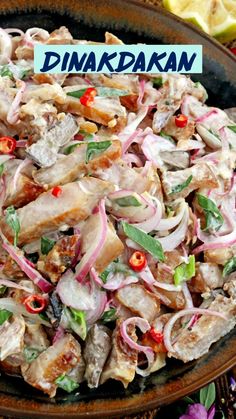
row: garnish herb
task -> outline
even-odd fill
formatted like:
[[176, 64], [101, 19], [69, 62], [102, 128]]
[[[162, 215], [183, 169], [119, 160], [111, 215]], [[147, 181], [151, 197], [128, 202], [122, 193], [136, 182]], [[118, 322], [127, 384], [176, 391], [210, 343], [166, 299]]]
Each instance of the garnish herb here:
[[170, 136], [166, 134], [162, 131], [158, 134], [158, 135], [168, 140], [173, 144], [175, 144], [175, 143], [174, 139]]
[[235, 133], [236, 133], [236, 125], [231, 125], [233, 126], [227, 126], [227, 128], [228, 128]]
[[147, 234], [141, 230], [123, 221], [122, 222], [122, 227], [124, 231], [125, 234], [132, 240], [138, 244], [155, 258], [161, 261], [164, 261], [165, 257], [164, 258], [164, 253], [161, 245], [159, 241], [156, 239]]
[[214, 383], [210, 383], [210, 384], [200, 390], [200, 403], [205, 406], [205, 407], [208, 411], [213, 404], [215, 400], [216, 396], [216, 392], [215, 385]]
[[236, 271], [236, 257], [233, 257], [224, 265], [223, 274], [224, 277], [229, 275], [233, 272]]
[[135, 196], [130, 195], [122, 198], [115, 199], [114, 202], [120, 206], [121, 207], [128, 207], [132, 206], [134, 207], [138, 207], [142, 205]]
[[8, 77], [12, 79], [14, 78], [12, 71], [11, 71], [7, 65], [5, 65], [1, 67], [0, 72], [0, 76], [4, 77]]
[[1, 177], [4, 171], [4, 164], [2, 164], [4, 163], [0, 164], [0, 177]]
[[79, 336], [81, 337], [81, 339], [85, 340], [87, 333], [87, 329], [85, 317], [85, 313], [84, 311], [80, 311], [73, 308], [69, 308], [65, 307], [63, 311], [67, 319], [69, 327]]
[[158, 88], [162, 87], [163, 85], [163, 80], [161, 76], [159, 77], [157, 77], [152, 79], [153, 87]]
[[122, 263], [118, 261], [114, 261], [107, 267], [105, 271], [104, 271], [99, 275], [103, 282], [104, 283], [106, 283], [107, 279], [108, 276], [110, 272], [117, 273], [123, 273], [128, 276], [129, 275], [136, 276], [136, 275], [133, 270], [130, 269], [127, 265]]
[[40, 353], [38, 349], [33, 348], [29, 347], [25, 347], [23, 352], [24, 354], [25, 359], [27, 363], [30, 363], [39, 356], [39, 352]]
[[67, 392], [70, 393], [79, 387], [79, 384], [75, 382], [75, 381], [65, 374], [60, 375], [55, 381], [55, 385], [56, 383], [58, 387], [61, 388]]
[[3, 286], [5, 285], [1, 286], [0, 287], [0, 295], [3, 295], [7, 289], [7, 286]]
[[169, 195], [181, 192], [181, 191], [187, 187], [188, 187], [192, 180], [193, 176], [191, 174], [186, 181], [181, 184], [179, 184], [172, 188], [171, 193]]
[[17, 245], [18, 237], [20, 230], [20, 222], [14, 206], [9, 206], [11, 207], [6, 208], [6, 222], [14, 232], [14, 246], [16, 247]]
[[210, 199], [203, 195], [199, 194], [197, 194], [198, 203], [203, 210], [205, 215], [206, 224], [204, 230], [210, 232], [210, 230], [218, 231], [224, 222], [224, 219], [218, 208], [214, 202]]
[[188, 259], [188, 263], [183, 263], [180, 265], [176, 267], [174, 274], [174, 282], [176, 286], [180, 285], [181, 283], [190, 279], [194, 276], [195, 276], [195, 259], [194, 255], [190, 255]]
[[103, 317], [102, 315], [101, 320], [105, 323], [106, 323], [116, 320], [117, 316], [116, 315], [116, 309], [114, 308], [112, 308], [104, 312]]
[[41, 239], [41, 252], [43, 255], [47, 255], [53, 247], [55, 244], [57, 242], [46, 237], [42, 236]]
[[13, 313], [5, 309], [0, 309], [0, 325], [1, 325], [12, 316]]
[[[98, 96], [106, 97], [125, 96], [130, 94], [130, 92], [126, 90], [116, 89], [117, 88], [101, 87], [96, 87], [96, 91]], [[67, 95], [70, 96], [77, 98], [80, 98], [86, 93], [87, 89], [88, 88], [84, 88], [76, 91], [67, 92]]]
[[70, 145], [63, 150], [64, 154], [67, 155], [71, 154], [80, 144], [81, 146], [81, 143], [76, 143], [71, 145]]
[[112, 142], [110, 141], [102, 141], [98, 142], [90, 142], [87, 144], [86, 157], [86, 161], [85, 159], [86, 164], [95, 156], [105, 151], [111, 146]]

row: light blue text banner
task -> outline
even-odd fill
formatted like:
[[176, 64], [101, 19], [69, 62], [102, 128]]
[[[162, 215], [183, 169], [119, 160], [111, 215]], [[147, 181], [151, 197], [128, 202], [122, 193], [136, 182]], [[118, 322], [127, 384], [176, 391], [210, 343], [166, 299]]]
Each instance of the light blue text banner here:
[[36, 44], [34, 50], [34, 69], [35, 73], [103, 73], [107, 74], [114, 73], [160, 73], [164, 72], [175, 73], [202, 73], [202, 45], [96, 45], [90, 45], [86, 44], [80, 45], [50, 45]]

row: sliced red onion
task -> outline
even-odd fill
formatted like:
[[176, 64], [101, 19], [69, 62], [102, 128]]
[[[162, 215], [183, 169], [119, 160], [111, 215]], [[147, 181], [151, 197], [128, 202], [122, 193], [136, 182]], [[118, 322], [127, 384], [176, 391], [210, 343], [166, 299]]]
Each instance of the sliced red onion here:
[[139, 276], [143, 281], [149, 285], [154, 285], [156, 281], [148, 265], [143, 269], [143, 270], [139, 272]]
[[67, 270], [65, 274], [63, 274], [59, 281], [57, 285], [56, 290], [63, 304], [78, 310], [84, 310], [86, 311], [95, 309], [95, 302], [93, 296], [90, 291], [89, 286], [80, 283], [76, 281], [74, 273], [70, 270]]
[[229, 143], [227, 138], [227, 134], [225, 128], [226, 127], [221, 127], [223, 128], [220, 128], [219, 132], [221, 140], [222, 146], [222, 152], [228, 152], [230, 148], [229, 147]]
[[4, 29], [6, 33], [10, 34], [14, 33], [12, 34], [19, 34], [20, 36], [24, 36], [24, 33], [21, 29], [17, 28], [8, 28]]
[[18, 121], [19, 115], [19, 106], [22, 99], [22, 97], [26, 87], [26, 83], [24, 81], [20, 80], [18, 82], [20, 86], [20, 87], [9, 109], [7, 116], [7, 121], [8, 123], [13, 125], [14, 124]]
[[11, 58], [12, 52], [12, 40], [8, 33], [4, 30], [5, 29], [0, 28], [0, 52], [1, 50], [0, 59], [0, 65], [2, 65], [7, 64], [9, 59]]
[[214, 108], [212, 109], [208, 112], [196, 119], [196, 123], [200, 123], [204, 122], [208, 119], [213, 115], [219, 114], [218, 113], [218, 109]]
[[114, 291], [124, 287], [133, 283], [137, 283], [138, 282], [138, 278], [135, 276], [130, 276], [132, 275], [125, 277], [126, 276], [122, 273], [118, 272], [119, 273], [110, 273], [107, 278], [107, 280], [105, 284], [103, 284], [103, 288], [110, 291]]
[[133, 224], [135, 227], [140, 229], [147, 233], [148, 233], [154, 230], [158, 230], [158, 227], [161, 219], [162, 213], [162, 205], [160, 201], [157, 198], [153, 197], [152, 196], [153, 201], [154, 199], [156, 204], [155, 212], [150, 218], [145, 221], [138, 223]]
[[123, 161], [125, 161], [131, 168], [132, 164], [134, 164], [138, 167], [142, 167], [143, 165], [142, 160], [138, 156], [133, 153], [125, 153], [123, 157]]
[[197, 124], [196, 129], [199, 134], [208, 147], [212, 148], [213, 149], [220, 149], [221, 147], [221, 142], [219, 138], [214, 134], [207, 129], [204, 125], [201, 124]]
[[25, 148], [27, 145], [27, 141], [25, 140], [18, 140], [16, 143], [16, 147], [21, 148], [19, 147]]
[[104, 285], [103, 281], [101, 279], [96, 271], [94, 267], [92, 267], [90, 271], [90, 274], [92, 279], [98, 286], [103, 287]]
[[27, 287], [20, 285], [19, 284], [12, 281], [5, 279], [1, 279], [0, 277], [0, 286], [5, 286], [9, 288], [15, 288], [21, 290], [22, 290], [31, 294], [32, 293], [34, 293], [35, 292], [31, 289]]
[[38, 271], [30, 266], [22, 251], [19, 248], [15, 247], [8, 243], [3, 235], [1, 235], [3, 239], [3, 243], [2, 246], [9, 254], [14, 261], [18, 264], [21, 269], [43, 292], [48, 293], [53, 290], [53, 285], [48, 282]]
[[10, 160], [15, 158], [15, 156], [9, 155], [0, 155], [0, 164], [3, 164]]
[[174, 314], [166, 324], [164, 328], [164, 343], [166, 348], [168, 352], [172, 352], [173, 353], [175, 352], [171, 342], [171, 333], [174, 325], [178, 319], [184, 316], [193, 314], [208, 315], [218, 317], [226, 321], [229, 319], [223, 314], [219, 312], [207, 309], [195, 308], [190, 308], [188, 309], [180, 310], [180, 311]]
[[169, 218], [161, 219], [158, 225], [157, 226], [157, 231], [167, 231], [172, 229], [178, 225], [182, 219], [185, 211], [186, 209], [186, 205], [185, 201], [181, 199], [180, 201], [179, 199], [179, 204], [177, 214], [174, 216]]
[[166, 283], [155, 280], [154, 286], [167, 291], [174, 292], [178, 292], [182, 291], [182, 286], [179, 285], [177, 286], [173, 284]]
[[101, 318], [105, 310], [107, 303], [107, 296], [106, 292], [105, 292], [92, 283], [91, 292], [93, 296], [95, 307], [93, 310], [86, 311], [86, 321], [88, 325], [91, 325]]
[[128, 207], [122, 207], [117, 204], [112, 202], [112, 206], [107, 205], [111, 213], [117, 217], [124, 219], [128, 219], [132, 223], [138, 223], [147, 220], [151, 217], [156, 214], [156, 208], [153, 202], [149, 199], [148, 195], [145, 197], [133, 191], [125, 189], [122, 189], [117, 191], [113, 192], [108, 195], [108, 199], [112, 201], [126, 197], [133, 196], [140, 202], [140, 206], [136, 207], [132, 206]]
[[168, 273], [173, 275], [174, 274], [174, 270], [170, 267], [164, 263], [159, 263], [159, 267]]
[[11, 312], [16, 315], [23, 315], [23, 316], [28, 318], [37, 323], [40, 323], [48, 327], [51, 327], [51, 324], [47, 321], [43, 320], [39, 315], [30, 313], [25, 309], [24, 305], [17, 302], [12, 298], [8, 297], [6, 298], [0, 298], [0, 309], [5, 309]]
[[175, 144], [174, 144], [170, 141], [169, 140], [157, 135], [153, 134], [148, 134], [144, 139], [141, 148], [147, 160], [151, 161], [154, 166], [158, 168], [162, 168], [163, 164], [162, 160], [159, 154], [163, 151], [168, 151], [175, 150], [176, 148]]
[[0, 209], [1, 215], [3, 211], [2, 210], [6, 197], [6, 179], [5, 174], [3, 174], [0, 179]]
[[130, 123], [128, 120], [128, 123], [124, 129], [119, 135], [119, 138], [122, 143], [125, 141], [127, 135], [131, 135], [134, 131], [136, 131], [139, 125], [143, 120], [146, 116], [148, 112], [148, 106], [142, 106], [138, 113], [136, 114], [129, 114], [129, 120], [131, 115], [132, 119]]
[[177, 248], [184, 240], [187, 232], [188, 226], [189, 217], [189, 213], [187, 205], [185, 205], [183, 216], [181, 221], [179, 225], [176, 230], [171, 233], [167, 236], [165, 237], [161, 237], [155, 236], [155, 237], [160, 243], [161, 244], [164, 251], [171, 251]]
[[31, 28], [29, 28], [25, 33], [24, 40], [27, 46], [28, 45], [30, 47], [34, 47], [34, 44], [39, 42], [33, 39], [34, 37], [40, 35], [40, 36], [43, 41], [47, 41], [50, 35], [49, 36], [49, 32], [41, 28], [35, 27]]
[[17, 168], [13, 178], [12, 184], [13, 194], [16, 191], [17, 183], [18, 180], [20, 175], [21, 171], [29, 165], [33, 163], [32, 162], [30, 159], [26, 158], [19, 164], [19, 166]]
[[191, 294], [188, 288], [188, 286], [186, 282], [183, 282], [182, 287], [182, 291], [184, 295], [186, 304], [185, 303], [185, 308], [188, 309], [193, 308], [194, 306]]
[[142, 100], [144, 96], [145, 90], [145, 86], [146, 82], [144, 79], [140, 81], [139, 84], [139, 96], [137, 101], [137, 105], [140, 106], [142, 105]]
[[230, 185], [230, 186], [228, 190], [224, 192], [219, 192], [216, 190], [214, 190], [214, 193], [218, 196], [223, 197], [229, 195], [232, 191], [234, 187], [236, 176], [236, 175], [234, 172], [231, 178]]
[[62, 339], [65, 335], [65, 331], [63, 327], [60, 325], [57, 329], [54, 336], [53, 337], [52, 344], [53, 344], [58, 341]]
[[147, 160], [145, 163], [145, 164], [141, 172], [142, 176], [145, 176], [143, 177], [147, 176], [149, 171], [152, 167], [152, 162]]
[[99, 203], [98, 208], [98, 212], [97, 214], [99, 218], [99, 227], [97, 231], [96, 237], [94, 237], [94, 243], [90, 248], [84, 255], [76, 267], [76, 278], [80, 283], [84, 279], [95, 262], [105, 242], [107, 234], [107, 218], [105, 208], [105, 201], [103, 198]]

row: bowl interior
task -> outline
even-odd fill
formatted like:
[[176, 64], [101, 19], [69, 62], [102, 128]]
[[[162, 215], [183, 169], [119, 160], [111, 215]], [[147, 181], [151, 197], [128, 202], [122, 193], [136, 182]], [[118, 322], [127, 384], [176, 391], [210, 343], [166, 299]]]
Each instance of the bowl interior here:
[[[18, 1], [14, 0], [11, 6], [0, 0], [0, 26], [5, 27], [17, 27], [25, 30], [30, 27], [42, 27], [50, 31], [62, 25], [67, 26], [74, 37], [103, 41], [105, 30], [110, 30], [127, 43], [143, 42], [152, 44], [161, 43], [203, 44], [204, 50], [204, 71], [202, 75], [193, 76], [193, 80], [200, 80], [206, 87], [209, 93], [209, 103], [219, 107], [226, 108], [235, 106], [236, 100], [236, 62], [224, 48], [219, 46], [197, 30], [181, 22], [167, 13], [158, 8], [155, 12], [152, 8], [137, 5], [133, 2], [119, 1], [62, 1], [40, 0], [36, 1], [28, 0]], [[79, 394], [67, 395], [59, 392], [56, 398], [51, 400], [26, 384], [22, 379], [1, 375], [0, 380], [0, 412], [25, 417], [74, 417], [100, 417], [125, 414], [146, 409], [172, 401], [195, 390], [216, 377], [236, 363], [236, 355], [234, 349], [236, 342], [236, 335], [234, 331], [214, 345], [209, 353], [198, 361], [186, 364], [171, 359], [165, 368], [147, 378], [136, 378], [125, 391], [119, 382], [109, 382], [95, 390], [88, 390], [86, 386], [81, 384]]]

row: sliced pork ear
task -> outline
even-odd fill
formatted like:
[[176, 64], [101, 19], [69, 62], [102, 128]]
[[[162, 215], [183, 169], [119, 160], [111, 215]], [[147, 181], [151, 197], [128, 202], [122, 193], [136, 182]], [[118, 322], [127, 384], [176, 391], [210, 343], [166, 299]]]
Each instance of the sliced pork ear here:
[[[125, 388], [127, 388], [128, 384], [133, 381], [135, 376], [135, 372], [137, 365], [138, 355], [137, 351], [130, 348], [122, 339], [120, 329], [121, 321], [117, 319], [117, 324], [112, 336], [112, 350], [106, 364], [102, 374], [100, 383], [102, 384], [109, 379], [114, 379], [122, 382]], [[127, 331], [130, 337], [136, 342], [137, 338], [134, 325], [128, 325]]]
[[119, 140], [114, 140], [111, 145], [106, 151], [102, 152], [97, 156], [93, 158], [86, 164], [86, 156], [87, 144], [80, 144], [72, 153], [67, 156], [60, 158], [55, 164], [48, 168], [43, 168], [35, 172], [33, 176], [35, 181], [36, 182], [41, 185], [46, 185], [50, 187], [57, 185], [62, 185], [75, 180], [87, 173], [92, 174], [96, 173], [97, 170], [106, 169], [111, 166], [114, 161], [118, 160], [121, 156], [121, 144]]
[[72, 262], [75, 258], [78, 251], [78, 245], [79, 235], [73, 235], [71, 236], [65, 236], [58, 240], [49, 253], [44, 258], [43, 254], [39, 260], [38, 259], [37, 266], [38, 270], [50, 278], [50, 280], [54, 283], [58, 281], [65, 270], [70, 267]]
[[29, 348], [35, 349], [41, 352], [47, 349], [50, 345], [49, 341], [45, 332], [41, 324], [37, 323], [33, 324], [35, 323], [26, 322], [26, 328], [25, 332], [24, 341], [26, 347]]
[[8, 356], [20, 354], [23, 349], [24, 343], [25, 323], [23, 317], [19, 315], [20, 316], [13, 316], [8, 320], [5, 321], [0, 327], [0, 359], [1, 361], [5, 360]]
[[53, 31], [50, 35], [45, 44], [61, 45], [72, 44], [73, 42], [73, 38], [71, 34], [68, 29], [64, 26], [61, 26], [60, 28]]
[[123, 45], [124, 43], [117, 37], [113, 34], [109, 32], [105, 32], [105, 43], [109, 45]]
[[213, 289], [222, 288], [224, 282], [222, 272], [217, 264], [213, 263], [206, 263], [196, 262], [196, 274], [194, 278], [192, 278], [189, 284], [190, 291], [200, 293], [208, 292]]
[[85, 377], [87, 383], [90, 388], [97, 388], [99, 384], [100, 378], [103, 368], [108, 356], [111, 349], [111, 331], [105, 326], [96, 324], [91, 327], [88, 333], [85, 344], [84, 352], [83, 353], [86, 364]]
[[[61, 187], [61, 194], [57, 198], [53, 195], [51, 190], [42, 194], [34, 201], [24, 207], [17, 210], [17, 215], [21, 226], [18, 243], [21, 244], [31, 242], [40, 237], [45, 233], [55, 230], [65, 225], [73, 226], [85, 219], [90, 215], [93, 209], [101, 198], [114, 190], [114, 187], [111, 183], [102, 181], [91, 177], [89, 177], [77, 182], [67, 184]], [[3, 233], [12, 243], [13, 239], [12, 231], [6, 221], [6, 217], [3, 217], [0, 224]]]
[[81, 357], [81, 349], [79, 344], [72, 335], [68, 334], [66, 336], [57, 341], [51, 346], [40, 354], [36, 359], [29, 364], [24, 364], [21, 369], [24, 380], [31, 385], [49, 395], [50, 397], [54, 397], [56, 393], [57, 387], [55, 380], [63, 374], [70, 372], [80, 361]]
[[178, 337], [177, 341], [173, 346], [174, 351], [168, 354], [169, 355], [186, 362], [196, 359], [207, 353], [211, 345], [232, 330], [236, 323], [236, 300], [232, 298], [227, 298], [218, 294], [214, 301], [210, 305], [207, 309], [216, 311], [226, 316], [228, 320], [225, 320], [215, 316], [202, 315], [198, 321], [194, 325], [191, 330], [185, 329]]
[[236, 246], [234, 245], [232, 246], [227, 247], [229, 248], [222, 248], [206, 250], [204, 253], [204, 260], [205, 262], [214, 263], [224, 266], [228, 261], [230, 259], [234, 256], [236, 255]]
[[160, 309], [160, 302], [158, 298], [152, 293], [146, 290], [144, 286], [136, 284], [132, 284], [119, 289], [116, 293], [116, 297], [119, 301], [122, 304], [134, 313], [142, 317], [150, 322], [154, 320], [158, 316]]
[[[182, 197], [184, 198], [189, 195], [193, 191], [202, 187], [211, 188], [218, 188], [218, 182], [216, 177], [213, 171], [210, 166], [206, 163], [199, 163], [189, 168], [173, 172], [167, 171], [162, 174], [162, 181], [163, 187], [168, 200], [173, 200]], [[176, 186], [181, 185], [188, 180], [192, 175], [192, 178], [188, 186], [183, 188], [182, 191], [175, 193], [171, 193]]]
[[[108, 97], [102, 97], [96, 96], [92, 105], [88, 107], [81, 104], [79, 99], [67, 95], [65, 104], [63, 107], [63, 111], [69, 112], [73, 114], [80, 115], [90, 120], [108, 127], [118, 131], [125, 127], [127, 116], [126, 110], [121, 104], [119, 98], [115, 97], [110, 98]], [[65, 93], [74, 90], [78, 90], [78, 88], [78, 86], [73, 86], [73, 90], [72, 86], [64, 88]], [[79, 89], [81, 89], [80, 85]]]

